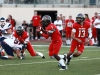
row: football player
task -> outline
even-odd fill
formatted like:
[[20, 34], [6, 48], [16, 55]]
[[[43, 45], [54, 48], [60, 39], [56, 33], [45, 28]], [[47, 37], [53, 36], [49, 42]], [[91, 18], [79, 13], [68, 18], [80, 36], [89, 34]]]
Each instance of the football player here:
[[40, 34], [46, 38], [47, 40], [50, 36], [52, 41], [51, 44], [49, 46], [49, 56], [54, 56], [54, 58], [58, 61], [61, 66], [61, 69], [59, 70], [63, 70], [67, 69], [67, 68], [64, 62], [63, 57], [60, 57], [58, 54], [60, 50], [62, 43], [61, 35], [59, 31], [56, 26], [52, 23], [51, 22], [51, 17], [47, 15], [45, 15], [44, 17], [43, 15], [42, 22], [41, 23], [42, 27], [39, 27], [36, 29], [39, 33], [40, 31]]
[[[83, 13], [82, 15], [81, 13], [77, 15], [76, 20], [76, 21], [73, 25], [71, 36], [72, 37], [72, 41], [69, 53], [68, 52], [67, 57], [68, 61], [67, 59], [67, 65], [69, 65], [69, 63], [72, 57], [77, 57], [79, 56], [83, 53], [84, 49], [84, 45], [86, 38], [88, 37], [88, 41], [85, 42], [88, 42], [89, 44], [89, 40], [91, 40], [92, 35], [91, 30], [90, 23], [83, 20], [85, 19]], [[77, 52], [74, 53], [74, 52], [77, 47]], [[88, 35], [88, 34], [89, 34], [90, 35]]]
[[[0, 38], [0, 42], [6, 38], [10, 38], [12, 33], [12, 30], [9, 28], [11, 28], [11, 24], [10, 23], [6, 23], [5, 20], [6, 19], [2, 17], [1, 19], [0, 17], [0, 36], [1, 34]], [[0, 53], [1, 57], [3, 55], [5, 55], [1, 53], [5, 51], [3, 49], [0, 45]]]
[[20, 42], [20, 44], [24, 45], [23, 48], [24, 49], [20, 52], [22, 53], [21, 56], [23, 56], [24, 59], [24, 57], [23, 53], [26, 51], [23, 51], [27, 49], [31, 56], [39, 56], [43, 58], [45, 58], [45, 56], [40, 52], [36, 52], [32, 46], [29, 40], [29, 34], [25, 31], [23, 27], [19, 25], [20, 26], [16, 26], [15, 28], [15, 32], [14, 30], [13, 36], [19, 40]]
[[20, 55], [20, 49], [21, 51], [23, 46], [21, 44], [20, 46], [20, 41], [17, 39], [13, 37], [12, 38], [8, 38], [4, 39], [1, 43], [1, 45], [5, 51], [7, 55], [3, 56], [1, 56], [1, 59], [13, 59], [14, 57], [14, 52], [16, 54], [18, 58], [22, 59], [22, 57]]

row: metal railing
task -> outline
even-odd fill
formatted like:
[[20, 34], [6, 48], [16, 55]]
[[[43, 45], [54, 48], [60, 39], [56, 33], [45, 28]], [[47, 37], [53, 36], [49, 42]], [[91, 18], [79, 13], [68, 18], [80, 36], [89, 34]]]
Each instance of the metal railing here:
[[[75, 6], [73, 7], [77, 6], [81, 7], [82, 6], [86, 7], [91, 6], [100, 6], [100, 0], [0, 0], [1, 7], [2, 6], [12, 6], [10, 5], [15, 6], [32, 6], [36, 7], [40, 6], [45, 7], [50, 6], [55, 7], [59, 6], [57, 7], [65, 7], [63, 6], [68, 7], [70, 7]], [[93, 3], [93, 1], [94, 1], [94, 2]]]

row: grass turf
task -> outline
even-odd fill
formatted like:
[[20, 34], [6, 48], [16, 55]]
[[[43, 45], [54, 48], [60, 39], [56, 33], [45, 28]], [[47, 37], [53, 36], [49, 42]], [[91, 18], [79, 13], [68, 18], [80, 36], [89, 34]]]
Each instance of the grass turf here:
[[[15, 55], [15, 58], [12, 60], [4, 60], [0, 59], [0, 75], [95, 75], [100, 74], [100, 48], [94, 47], [86, 47], [84, 52], [81, 56], [76, 58], [72, 58], [71, 63], [70, 61], [70, 65], [68, 65], [68, 69], [63, 71], [58, 70], [61, 68], [59, 67], [58, 66], [58, 62], [54, 59], [50, 59], [48, 55], [48, 46], [34, 46], [35, 51], [38, 51], [43, 53], [44, 54], [46, 58], [44, 59], [40, 58], [42, 57], [37, 56], [35, 57], [31, 57], [27, 51], [26, 52], [26, 59], [22, 60], [18, 59]], [[62, 47], [60, 53], [58, 54], [63, 54], [68, 53], [69, 49], [69, 47]]]

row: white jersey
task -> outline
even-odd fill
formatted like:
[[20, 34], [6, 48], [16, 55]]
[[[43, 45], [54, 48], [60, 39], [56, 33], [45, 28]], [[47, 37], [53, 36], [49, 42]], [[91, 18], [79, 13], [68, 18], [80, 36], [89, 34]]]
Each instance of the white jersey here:
[[[4, 26], [3, 27], [0, 23], [0, 28], [1, 32], [3, 30], [5, 30], [5, 33], [6, 33], [6, 29], [12, 28], [10, 27], [13, 26], [9, 23], [6, 23], [6, 21]], [[10, 34], [6, 34], [2, 34], [2, 37], [9, 38], [11, 38], [11, 35]]]
[[20, 45], [20, 41], [14, 37], [10, 38], [4, 39], [4, 42], [10, 46], [11, 47], [15, 49], [20, 48], [22, 49], [22, 45]]

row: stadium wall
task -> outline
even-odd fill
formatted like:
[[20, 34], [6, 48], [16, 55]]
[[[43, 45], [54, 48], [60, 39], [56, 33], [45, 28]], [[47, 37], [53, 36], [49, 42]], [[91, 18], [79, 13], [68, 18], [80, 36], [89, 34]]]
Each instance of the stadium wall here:
[[34, 13], [34, 10], [39, 10], [44, 11], [42, 10], [47, 11], [49, 10], [50, 11], [56, 10], [57, 12], [57, 14], [64, 14], [62, 15], [66, 16], [67, 19], [69, 15], [72, 15], [75, 20], [75, 16], [79, 13], [81, 13], [85, 14], [85, 13], [89, 14], [90, 19], [94, 14], [96, 12], [100, 13], [100, 9], [98, 8], [36, 8], [32, 7], [34, 8], [28, 8], [30, 7], [26, 8], [28, 7], [24, 8], [20, 7], [22, 8], [16, 7], [9, 8], [8, 6], [8, 8], [6, 7], [7, 8], [3, 7], [1, 8], [0, 9], [0, 17], [4, 17], [7, 18], [8, 14], [11, 14], [13, 17], [17, 22], [17, 24], [21, 24], [23, 21], [24, 20], [25, 20], [29, 23]]

